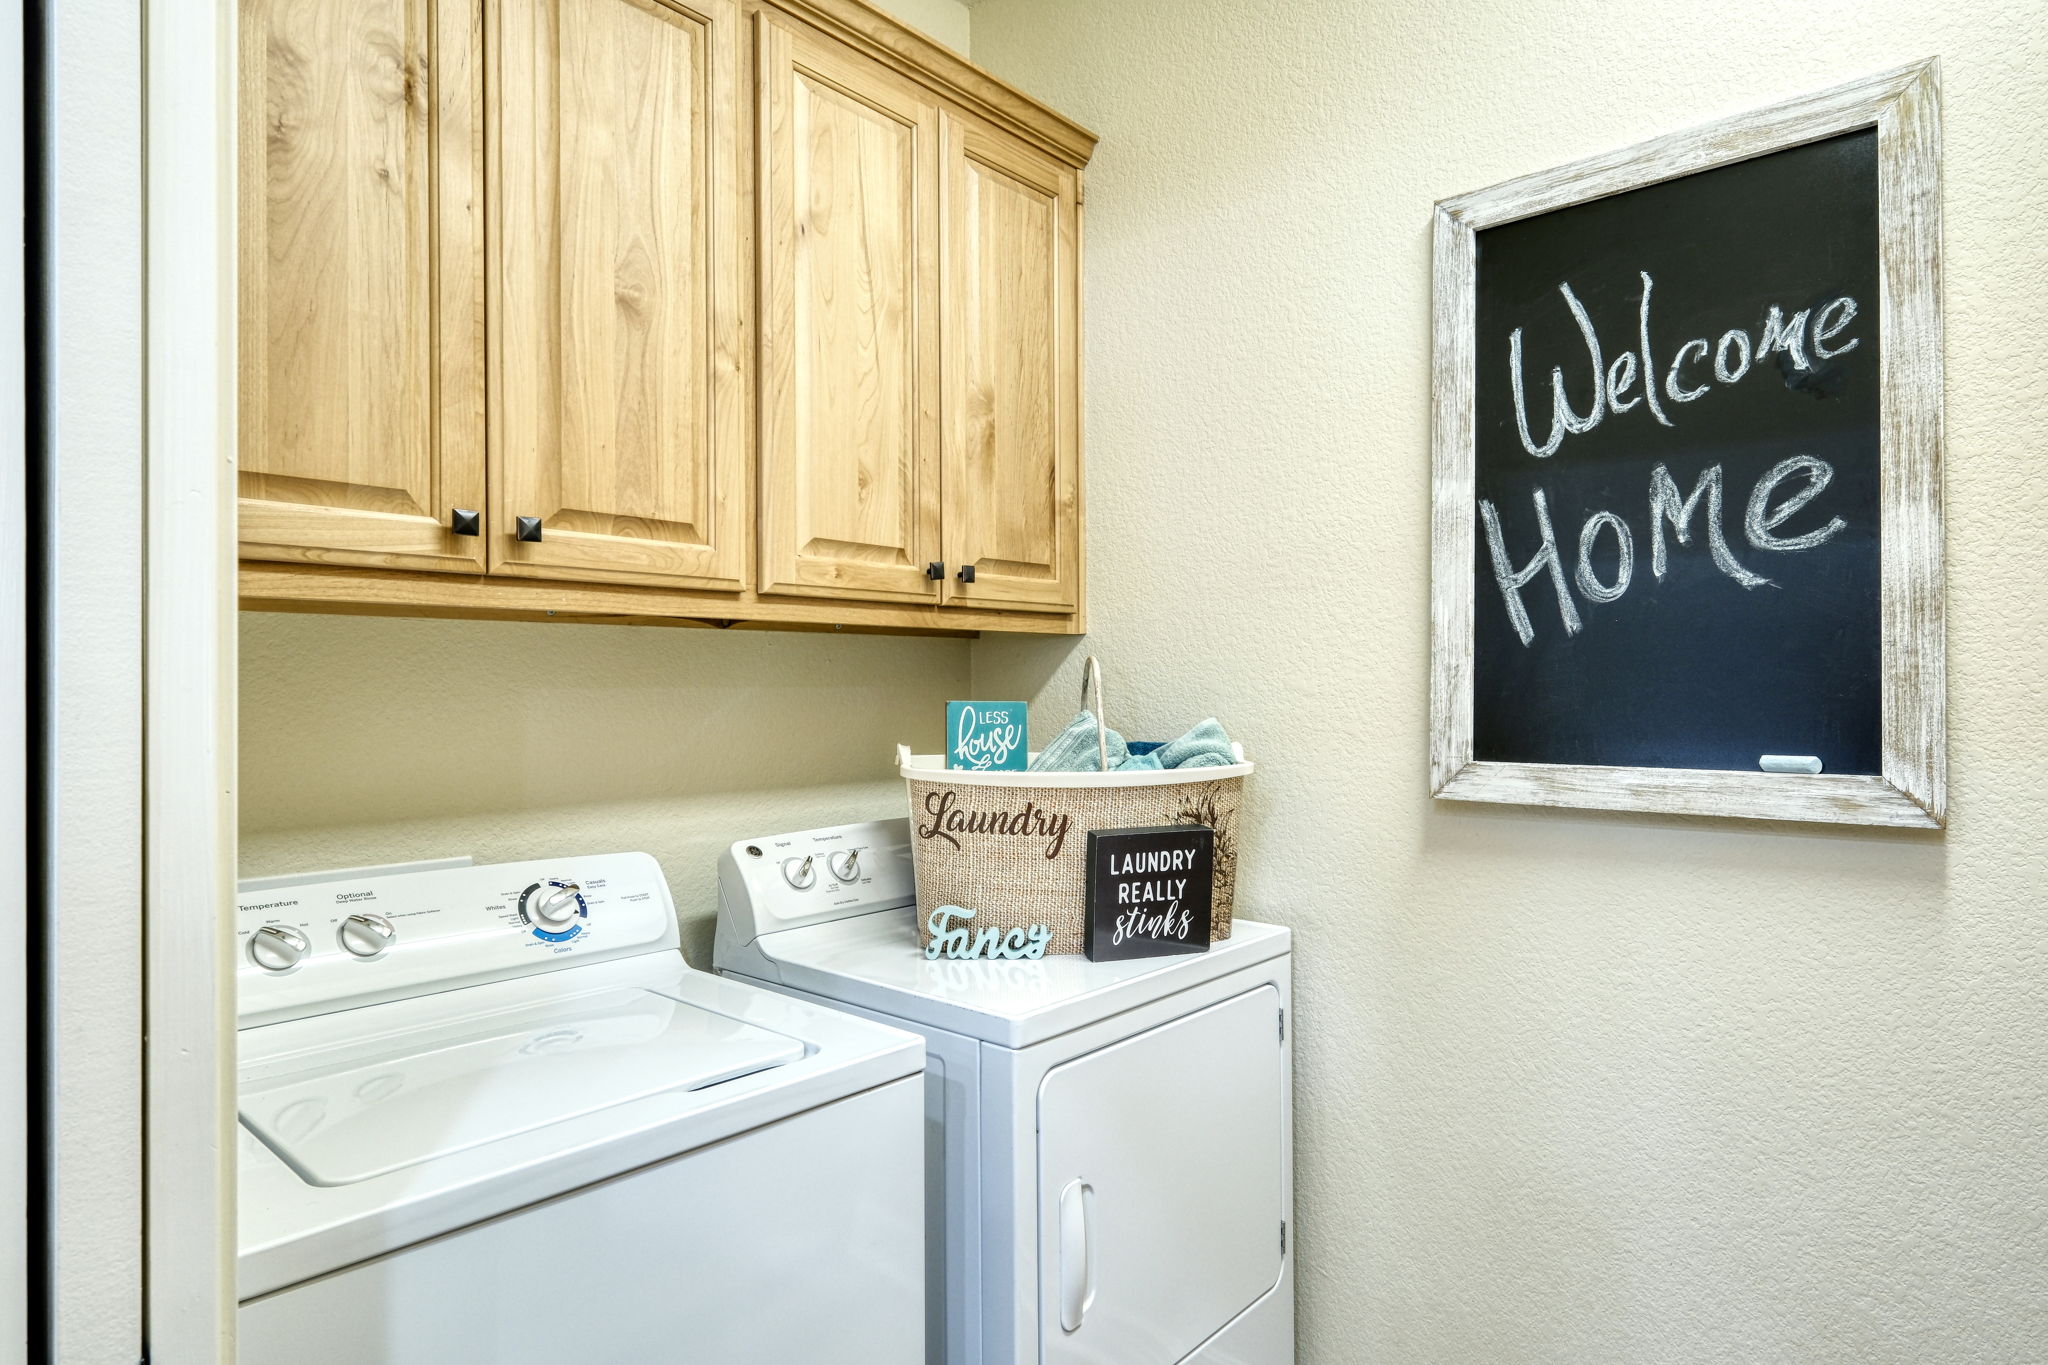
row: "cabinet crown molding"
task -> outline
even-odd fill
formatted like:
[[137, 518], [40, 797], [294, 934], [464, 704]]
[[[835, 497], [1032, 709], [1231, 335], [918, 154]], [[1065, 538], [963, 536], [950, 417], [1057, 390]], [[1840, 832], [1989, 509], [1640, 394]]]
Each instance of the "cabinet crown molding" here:
[[795, 17], [898, 69], [999, 126], [1079, 169], [1089, 161], [1098, 142], [1097, 134], [978, 67], [962, 55], [859, 0], [761, 0], [764, 7]]

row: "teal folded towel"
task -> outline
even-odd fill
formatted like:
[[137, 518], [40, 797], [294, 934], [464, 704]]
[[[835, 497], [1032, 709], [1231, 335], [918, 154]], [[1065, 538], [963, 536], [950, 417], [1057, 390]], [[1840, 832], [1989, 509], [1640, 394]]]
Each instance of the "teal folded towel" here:
[[[1029, 765], [1030, 771], [1083, 772], [1100, 771], [1097, 724], [1093, 713], [1084, 709]], [[1116, 730], [1106, 731], [1108, 765], [1111, 770], [1120, 767], [1128, 757], [1128, 748], [1124, 739]]]
[[[1175, 739], [1141, 754], [1132, 754], [1125, 739], [1115, 730], [1106, 730], [1108, 766], [1113, 771], [1151, 771], [1194, 767], [1227, 766], [1238, 762], [1226, 732], [1214, 718], [1206, 719]], [[1030, 771], [1053, 772], [1071, 771], [1086, 772], [1099, 771], [1096, 717], [1085, 709], [1030, 762]]]
[[1179, 737], [1165, 744], [1147, 756], [1156, 758], [1160, 767], [1167, 769], [1231, 765], [1238, 761], [1232, 750], [1230, 738], [1214, 717], [1203, 720]]

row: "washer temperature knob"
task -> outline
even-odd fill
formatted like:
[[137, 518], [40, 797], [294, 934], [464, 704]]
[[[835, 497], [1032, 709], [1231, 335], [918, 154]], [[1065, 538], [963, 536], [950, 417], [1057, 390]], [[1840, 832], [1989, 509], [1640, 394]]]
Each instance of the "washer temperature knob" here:
[[266, 924], [255, 930], [249, 942], [248, 954], [252, 962], [267, 971], [276, 972], [287, 971], [299, 964], [310, 953], [311, 943], [298, 929], [283, 924]]
[[366, 912], [349, 915], [337, 928], [337, 938], [340, 948], [359, 958], [373, 958], [385, 951], [397, 938], [395, 926], [384, 916]]
[[832, 854], [828, 861], [828, 866], [833, 877], [841, 883], [851, 883], [859, 877], [859, 849]]

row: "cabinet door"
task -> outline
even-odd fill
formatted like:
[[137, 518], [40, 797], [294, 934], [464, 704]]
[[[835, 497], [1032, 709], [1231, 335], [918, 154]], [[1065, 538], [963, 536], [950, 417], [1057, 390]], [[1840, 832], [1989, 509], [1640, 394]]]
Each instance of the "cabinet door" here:
[[[493, 229], [491, 573], [738, 590], [743, 584], [749, 503], [738, 185], [738, 0], [492, 0]], [[538, 518], [540, 539], [518, 540], [516, 518]]]
[[484, 507], [480, 20], [474, 3], [450, 0], [242, 0], [240, 20], [239, 239], [239, 473], [241, 554], [245, 557], [435, 570], [481, 571], [484, 540], [451, 533], [451, 512]]
[[1263, 986], [1048, 1071], [1039, 1091], [1040, 1361], [1045, 1365], [1173, 1365], [1276, 1285], [1282, 1268], [1284, 1097], [1278, 991]]
[[945, 308], [944, 363], [946, 599], [980, 607], [1074, 611], [1080, 600], [1078, 175], [1073, 169], [981, 123], [948, 113], [944, 121]]
[[777, 22], [758, 15], [761, 382], [761, 591], [937, 602], [941, 593], [925, 567], [942, 556], [939, 531], [938, 327], [938, 109], [933, 99], [906, 80], [809, 30]]

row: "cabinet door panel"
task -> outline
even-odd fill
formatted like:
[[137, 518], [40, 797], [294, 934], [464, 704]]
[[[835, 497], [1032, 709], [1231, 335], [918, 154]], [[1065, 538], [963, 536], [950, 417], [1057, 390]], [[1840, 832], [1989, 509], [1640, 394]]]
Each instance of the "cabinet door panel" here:
[[[508, 575], [742, 588], [748, 498], [737, 188], [738, 4], [730, 0], [498, 0], [494, 96], [497, 134], [493, 420], [491, 571]], [[541, 518], [541, 541], [515, 539], [517, 517]]]
[[937, 602], [939, 591], [924, 566], [939, 558], [937, 112], [935, 101], [905, 80], [809, 31], [762, 16], [758, 17], [761, 354], [761, 589], [770, 592]]
[[483, 568], [482, 540], [449, 532], [451, 510], [483, 508], [484, 471], [479, 22], [473, 5], [451, 0], [243, 0], [240, 29], [240, 272], [239, 489], [243, 557], [472, 572]]
[[[946, 321], [943, 392], [946, 432], [944, 469], [947, 600], [987, 607], [1073, 611], [1079, 603], [1078, 181], [1075, 171], [994, 130], [949, 113], [945, 120]], [[976, 571], [972, 583], [959, 578], [964, 566]]]

